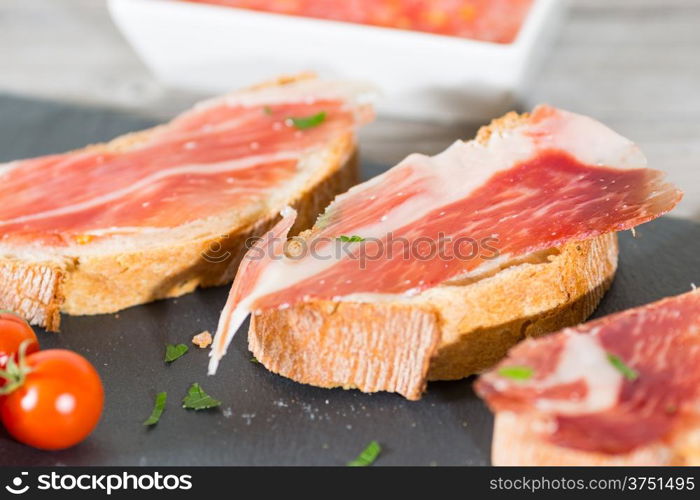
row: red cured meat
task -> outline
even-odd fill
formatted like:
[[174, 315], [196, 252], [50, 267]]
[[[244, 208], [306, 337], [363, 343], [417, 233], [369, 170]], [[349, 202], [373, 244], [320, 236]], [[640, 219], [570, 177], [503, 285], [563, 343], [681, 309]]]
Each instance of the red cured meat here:
[[214, 4], [291, 15], [410, 30], [502, 43], [509, 43], [514, 40], [526, 15], [530, 8], [532, 0], [346, 0], [340, 1], [318, 0], [188, 0], [193, 2]]
[[[669, 438], [690, 421], [699, 422], [700, 380], [700, 291], [693, 291], [648, 305], [616, 314], [537, 340], [528, 340], [511, 350], [507, 359], [477, 382], [476, 389], [494, 411], [532, 412], [554, 424], [541, 434], [543, 439], [558, 445], [582, 450], [614, 454], [630, 452], [638, 447]], [[615, 388], [615, 397], [611, 405], [591, 411], [557, 412], [557, 403], [586, 400], [596, 389], [589, 387], [585, 376], [573, 383], [552, 385], [552, 373], [576, 370], [576, 366], [562, 366], [562, 353], [575, 336], [589, 336], [599, 344], [602, 352], [615, 355], [637, 375], [610, 382]], [[503, 368], [512, 366], [529, 367], [534, 373], [528, 380], [515, 380], [503, 375]], [[607, 369], [608, 358], [577, 360], [576, 363], [590, 362], [590, 370]]]
[[[521, 255], [560, 245], [572, 239], [583, 240], [609, 232], [627, 229], [647, 221], [671, 209], [677, 201], [677, 192], [665, 186], [660, 173], [644, 169], [626, 170], [584, 165], [562, 151], [543, 151], [537, 157], [496, 175], [469, 196], [451, 204], [439, 206], [421, 218], [393, 231], [393, 239], [404, 238], [409, 241], [438, 241], [440, 235], [450, 236], [454, 242], [464, 237], [480, 241], [490, 237], [500, 254]], [[383, 254], [381, 259], [346, 259], [329, 269], [282, 291], [261, 298], [255, 305], [262, 309], [295, 302], [297, 297], [331, 298], [361, 291], [367, 293], [416, 293], [473, 270], [482, 265], [489, 254], [472, 258], [468, 251], [447, 244], [443, 258], [427, 259], [417, 251], [398, 261], [381, 249], [389, 247], [388, 238], [363, 244], [360, 250], [369, 256]], [[384, 192], [381, 203], [370, 206], [352, 199], [336, 208], [333, 215], [342, 222], [326, 231], [338, 234], [350, 234], [367, 219], [388, 211], [398, 198], [395, 187]], [[401, 197], [411, 196], [417, 187], [409, 187]]]
[[[358, 119], [355, 107], [340, 99], [291, 97], [299, 101], [246, 105], [223, 100], [195, 108], [152, 132], [145, 142], [122, 152], [86, 151], [48, 156], [16, 162], [0, 167], [0, 235], [2, 241], [15, 244], [38, 243], [60, 246], [72, 244], [83, 235], [106, 230], [117, 234], [121, 228], [170, 228], [260, 202], [297, 173], [299, 158], [306, 152], [325, 145], [334, 138], [352, 132]], [[325, 112], [325, 120], [316, 126], [300, 130], [290, 121], [290, 117], [307, 117]]]
[[[246, 276], [247, 280], [241, 282], [241, 286], [232, 288], [230, 301], [240, 302], [249, 294], [266, 266], [270, 261], [279, 258], [283, 255], [287, 234], [294, 224], [296, 213], [293, 209], [289, 208], [282, 213], [282, 218], [278, 224], [262, 238], [256, 242], [252, 249], [243, 258], [237, 270], [237, 276]], [[244, 317], [232, 317], [236, 315], [221, 315], [218, 327], [218, 331], [226, 331], [230, 329], [232, 323], [238, 323], [243, 321], [247, 315], [247, 311], [240, 311], [238, 314]], [[225, 349], [225, 339], [222, 335], [216, 338], [219, 349]], [[260, 254], [264, 255], [263, 259], [253, 258]]]
[[[306, 245], [309, 250], [299, 259], [282, 259], [266, 262], [266, 268], [254, 278], [238, 273], [230, 297], [223, 314], [280, 307], [314, 299], [367, 301], [382, 295], [409, 297], [450, 280], [477, 274], [518, 256], [615, 231], [631, 228], [671, 210], [681, 198], [681, 192], [663, 180], [663, 173], [646, 168], [645, 159], [633, 144], [592, 119], [544, 106], [537, 108], [522, 125], [501, 134], [493, 133], [487, 144], [459, 142], [435, 157], [412, 155], [392, 169], [336, 198], [321, 218]], [[360, 236], [364, 241], [347, 244], [347, 253], [333, 254], [334, 243], [342, 236]], [[228, 322], [232, 331], [219, 332], [227, 341], [217, 343], [216, 360], [240, 323]], [[243, 286], [250, 292], [245, 294], [236, 291]]]

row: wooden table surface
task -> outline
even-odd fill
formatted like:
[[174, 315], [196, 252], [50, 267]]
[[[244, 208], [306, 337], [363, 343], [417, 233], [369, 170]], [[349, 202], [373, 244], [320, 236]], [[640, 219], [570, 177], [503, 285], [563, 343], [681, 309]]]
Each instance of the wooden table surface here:
[[[520, 107], [525, 110], [542, 101], [593, 116], [640, 144], [652, 166], [664, 170], [687, 194], [674, 215], [700, 220], [700, 0], [572, 0], [567, 21]], [[1, 0], [0, 5], [0, 91], [125, 109], [149, 116], [166, 117], [188, 106], [200, 96], [165, 88], [152, 78], [112, 24], [103, 1], [97, 0]], [[391, 164], [413, 150], [433, 154], [457, 138], [472, 136], [477, 124], [466, 124], [449, 126], [412, 122], [380, 120], [363, 131], [361, 139], [364, 159], [373, 162]]]

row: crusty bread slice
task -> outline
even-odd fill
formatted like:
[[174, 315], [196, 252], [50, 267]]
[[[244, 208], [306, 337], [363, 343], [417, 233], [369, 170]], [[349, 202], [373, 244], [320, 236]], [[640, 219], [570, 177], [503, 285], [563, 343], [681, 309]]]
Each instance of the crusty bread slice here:
[[496, 414], [492, 447], [492, 464], [498, 466], [658, 466], [700, 466], [700, 426], [689, 427], [683, 433], [673, 437], [670, 442], [660, 442], [645, 446], [628, 453], [615, 455], [577, 450], [558, 446], [544, 441], [535, 431], [538, 424], [532, 416], [504, 412]]
[[[286, 188], [276, 193], [263, 203], [183, 225], [156, 236], [145, 234], [125, 235], [102, 242], [71, 246], [67, 249], [20, 247], [0, 243], [0, 308], [13, 310], [35, 325], [43, 326], [48, 330], [58, 330], [61, 312], [75, 315], [109, 313], [162, 298], [181, 296], [197, 288], [220, 285], [230, 282], [245, 251], [246, 238], [263, 234], [278, 220], [281, 209], [289, 204], [300, 212], [293, 233], [310, 227], [318, 215], [335, 195], [346, 190], [357, 182], [356, 142], [352, 130], [329, 143], [323, 150], [306, 156], [300, 162], [297, 175]], [[126, 135], [105, 144], [92, 145], [84, 150], [113, 151], [129, 150], [147, 140], [156, 128]], [[283, 78], [254, 88], [288, 85], [314, 76], [302, 75], [297, 77]], [[213, 248], [218, 256], [227, 258], [207, 259], [203, 256]]]
[[[428, 380], [459, 379], [485, 370], [502, 358], [510, 347], [527, 336], [540, 335], [582, 322], [592, 313], [612, 281], [617, 267], [617, 238], [613, 232], [586, 241], [574, 242], [507, 263], [496, 270], [465, 282], [449, 282], [402, 301], [355, 302], [316, 300], [299, 303], [288, 308], [259, 311], [252, 316], [248, 339], [250, 351], [267, 369], [297, 381], [323, 387], [357, 388], [365, 392], [391, 391], [413, 400], [420, 398]], [[511, 113], [480, 130], [476, 140], [486, 143], [492, 131], [518, 126], [526, 117]]]

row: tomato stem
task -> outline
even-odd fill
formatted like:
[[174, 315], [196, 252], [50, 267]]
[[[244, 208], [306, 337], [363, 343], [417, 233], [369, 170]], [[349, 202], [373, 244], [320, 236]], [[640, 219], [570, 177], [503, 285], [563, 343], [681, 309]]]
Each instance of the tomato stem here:
[[14, 356], [10, 356], [4, 370], [0, 370], [0, 379], [4, 379], [5, 383], [0, 389], [0, 396], [8, 395], [23, 385], [27, 375], [32, 371], [26, 364], [26, 351], [31, 341], [25, 340], [20, 345], [16, 362]]

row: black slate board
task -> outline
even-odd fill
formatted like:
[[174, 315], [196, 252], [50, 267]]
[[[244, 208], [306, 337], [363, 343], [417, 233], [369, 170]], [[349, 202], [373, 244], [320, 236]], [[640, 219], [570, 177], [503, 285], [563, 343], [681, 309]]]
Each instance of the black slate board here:
[[[214, 330], [228, 289], [216, 288], [123, 311], [117, 315], [89, 317], [65, 317], [61, 334], [40, 333], [42, 347], [75, 349], [92, 361], [102, 376], [106, 391], [106, 404], [101, 424], [87, 441], [69, 450], [51, 453], [38, 451], [13, 442], [0, 430], [0, 465], [341, 465], [353, 457], [372, 439], [379, 440], [385, 449], [377, 465], [488, 465], [492, 417], [471, 389], [472, 380], [430, 384], [428, 392], [420, 402], [409, 402], [393, 394], [366, 395], [356, 391], [326, 390], [300, 385], [266, 371], [262, 366], [251, 362], [244, 332], [238, 334], [216, 377], [206, 377], [207, 351], [195, 349], [169, 367], [162, 362], [165, 343], [189, 343], [193, 334], [205, 329]], [[639, 228], [637, 240], [628, 232], [621, 235], [621, 265], [613, 286], [595, 314], [599, 316], [689, 290], [691, 282], [700, 283], [700, 225], [666, 217]], [[70, 149], [151, 125], [153, 121], [119, 113], [0, 96], [0, 161]], [[197, 413], [179, 408], [187, 387], [195, 381], [224, 402], [222, 409]], [[150, 412], [156, 392], [168, 391], [168, 407], [160, 423], [150, 430], [140, 425]], [[383, 170], [382, 166], [362, 164], [365, 179]]]

